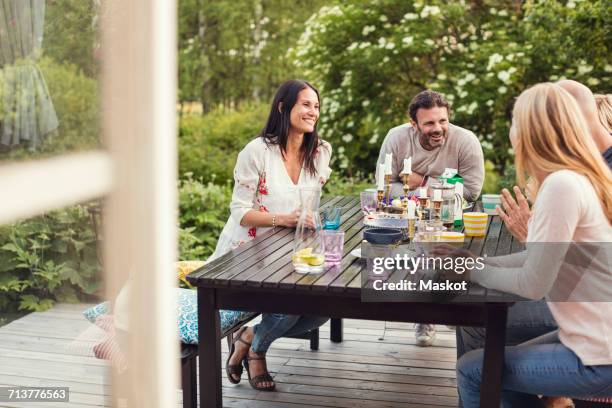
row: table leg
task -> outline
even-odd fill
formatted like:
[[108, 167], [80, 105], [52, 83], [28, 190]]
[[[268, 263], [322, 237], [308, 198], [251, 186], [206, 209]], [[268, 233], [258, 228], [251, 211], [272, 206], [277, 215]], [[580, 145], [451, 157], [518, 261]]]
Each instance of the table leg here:
[[198, 349], [199, 357], [199, 378], [200, 400], [200, 408], [222, 408], [221, 358], [221, 351], [220, 340], [221, 332], [219, 310], [215, 308], [216, 298], [216, 292], [214, 289], [202, 288], [198, 288], [198, 327], [199, 345]]
[[330, 339], [332, 342], [339, 343], [343, 341], [343, 328], [342, 319], [335, 318], [331, 318], [330, 321]]
[[504, 359], [506, 325], [507, 317], [507, 309], [509, 307], [505, 304], [496, 304], [492, 303], [486, 305], [486, 334], [482, 374], [482, 380], [480, 394], [481, 407], [499, 407], [501, 399], [501, 388]]

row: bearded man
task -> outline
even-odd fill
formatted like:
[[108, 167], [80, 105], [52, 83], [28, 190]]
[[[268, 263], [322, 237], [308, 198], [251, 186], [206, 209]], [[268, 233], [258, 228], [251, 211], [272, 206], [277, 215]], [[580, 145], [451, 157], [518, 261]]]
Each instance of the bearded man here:
[[[389, 131], [382, 145], [376, 169], [385, 161], [387, 154], [392, 153], [392, 197], [403, 195], [403, 184], [399, 176], [402, 171], [405, 158], [412, 157], [412, 172], [409, 178], [410, 189], [428, 185], [428, 181], [442, 175], [447, 168], [456, 170], [464, 181], [464, 198], [469, 201], [476, 201], [480, 194], [484, 180], [484, 160], [482, 148], [478, 139], [472, 132], [450, 123], [450, 105], [440, 93], [428, 90], [419, 93], [412, 100], [409, 106], [410, 123], [397, 126]], [[431, 324], [416, 324], [415, 336], [417, 345], [425, 347], [433, 344], [436, 335], [435, 326]]]
[[479, 197], [484, 180], [484, 161], [482, 148], [478, 139], [473, 133], [449, 122], [451, 112], [450, 105], [441, 94], [430, 90], [425, 90], [416, 95], [410, 103], [408, 111], [411, 121], [391, 129], [386, 136], [382, 145], [376, 169], [384, 162], [387, 154], [392, 153], [392, 196], [403, 195], [403, 185], [400, 176], [405, 158], [412, 157], [412, 173], [409, 179], [409, 185], [411, 190], [428, 184], [429, 180], [440, 176], [447, 168], [456, 170], [464, 181], [464, 198], [469, 201], [474, 201]]

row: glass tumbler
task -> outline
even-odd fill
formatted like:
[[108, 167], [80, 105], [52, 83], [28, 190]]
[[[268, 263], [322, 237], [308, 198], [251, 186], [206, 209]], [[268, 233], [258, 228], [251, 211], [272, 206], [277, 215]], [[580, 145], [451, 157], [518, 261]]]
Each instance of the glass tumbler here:
[[321, 233], [322, 245], [326, 264], [335, 265], [341, 263], [343, 253], [344, 239], [345, 231], [333, 230], [323, 230]]

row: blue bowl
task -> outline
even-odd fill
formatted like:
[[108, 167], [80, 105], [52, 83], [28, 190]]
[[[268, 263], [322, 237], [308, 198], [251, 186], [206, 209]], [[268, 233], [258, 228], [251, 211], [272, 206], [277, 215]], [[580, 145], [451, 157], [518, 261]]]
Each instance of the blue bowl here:
[[366, 241], [372, 244], [382, 245], [386, 245], [395, 244], [402, 240], [402, 232], [400, 229], [390, 228], [376, 228], [374, 229], [368, 229], [364, 231], [363, 236]]

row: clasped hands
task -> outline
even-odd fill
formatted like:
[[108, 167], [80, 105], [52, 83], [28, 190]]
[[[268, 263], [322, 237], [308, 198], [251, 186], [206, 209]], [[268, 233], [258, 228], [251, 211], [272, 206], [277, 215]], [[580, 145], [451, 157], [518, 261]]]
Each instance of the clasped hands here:
[[[468, 258], [475, 259], [477, 256], [468, 250], [447, 244], [440, 244], [432, 248], [427, 255], [433, 257], [445, 259], [446, 258]], [[470, 281], [471, 268], [465, 267], [463, 272], [460, 273], [453, 268], [442, 268], [440, 271], [442, 279], [447, 279], [451, 281]], [[467, 265], [464, 261], [462, 264]]]

